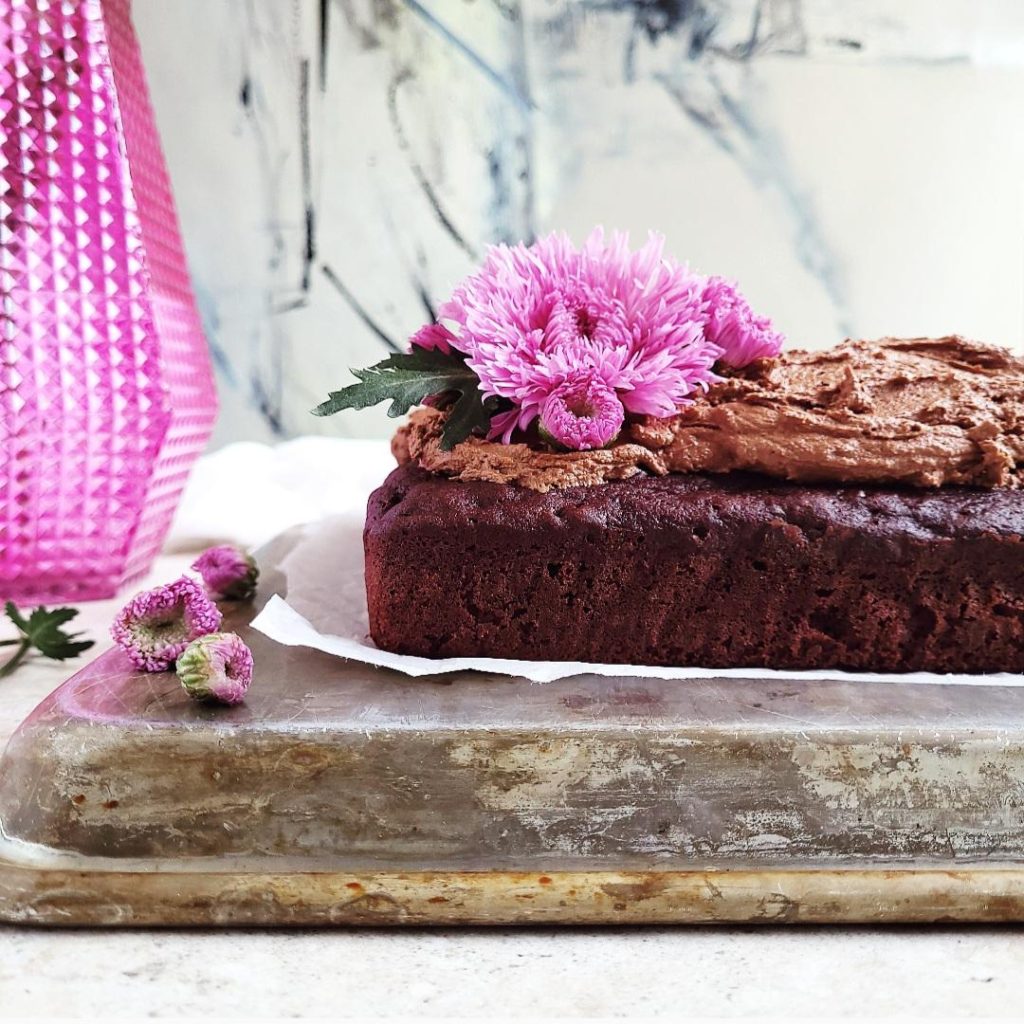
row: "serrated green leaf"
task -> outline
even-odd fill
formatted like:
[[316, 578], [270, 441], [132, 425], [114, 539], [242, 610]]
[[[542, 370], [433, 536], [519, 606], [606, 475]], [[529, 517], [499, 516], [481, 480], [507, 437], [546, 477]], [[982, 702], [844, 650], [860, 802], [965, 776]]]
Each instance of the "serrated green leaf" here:
[[43, 605], [31, 611], [28, 622], [29, 637], [34, 639], [38, 635], [45, 635], [56, 630], [60, 626], [77, 616], [78, 612], [75, 608], [63, 607], [47, 610]]
[[485, 432], [493, 415], [499, 410], [500, 403], [498, 399], [493, 397], [484, 400], [478, 387], [461, 393], [458, 399], [450, 408], [444, 423], [440, 444], [442, 450], [449, 451], [476, 431]]
[[445, 354], [437, 350], [417, 349], [408, 354], [395, 354], [369, 368], [351, 371], [360, 381], [339, 391], [330, 393], [328, 400], [312, 410], [314, 415], [325, 416], [347, 409], [362, 409], [387, 401], [391, 402], [387, 415], [393, 418], [404, 414], [430, 396], [451, 392], [462, 394], [479, 389], [479, 379], [458, 353]]
[[485, 433], [494, 414], [512, 407], [509, 401], [494, 396], [484, 399], [476, 373], [467, 365], [461, 353], [415, 348], [410, 353], [393, 355], [369, 368], [352, 371], [359, 382], [329, 395], [329, 399], [313, 410], [314, 415], [325, 416], [347, 409], [361, 409], [387, 401], [392, 402], [387, 412], [390, 417], [401, 416], [429, 397], [446, 396], [439, 405], [447, 411], [441, 439], [441, 449], [448, 451], [475, 432]]
[[60, 661], [67, 660], [75, 657], [94, 646], [94, 641], [90, 640], [80, 641], [76, 639], [83, 633], [70, 634], [58, 641], [37, 643], [35, 647], [46, 657]]
[[5, 601], [5, 612], [7, 616], [18, 629], [22, 633], [27, 635], [29, 630], [29, 624], [20, 614], [16, 606], [11, 600]]
[[21, 649], [5, 667], [5, 674], [14, 667], [28, 649], [34, 648], [41, 654], [52, 659], [63, 661], [77, 656], [94, 645], [92, 640], [83, 641], [78, 639], [83, 633], [67, 633], [61, 627], [78, 615], [78, 609], [63, 607], [48, 610], [42, 605], [31, 612], [26, 620], [18, 611], [12, 601], [5, 604], [5, 613], [21, 634]]

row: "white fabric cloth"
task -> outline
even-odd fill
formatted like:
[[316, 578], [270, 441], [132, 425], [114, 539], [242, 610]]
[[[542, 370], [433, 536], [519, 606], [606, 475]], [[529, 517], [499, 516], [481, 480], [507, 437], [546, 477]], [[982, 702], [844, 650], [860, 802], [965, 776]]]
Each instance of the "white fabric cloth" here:
[[167, 552], [196, 550], [217, 542], [233, 542], [253, 549], [293, 526], [344, 513], [363, 512], [369, 494], [395, 466], [388, 441], [303, 437], [274, 446], [252, 442], [233, 443], [198, 460], [184, 493], [166, 545]]

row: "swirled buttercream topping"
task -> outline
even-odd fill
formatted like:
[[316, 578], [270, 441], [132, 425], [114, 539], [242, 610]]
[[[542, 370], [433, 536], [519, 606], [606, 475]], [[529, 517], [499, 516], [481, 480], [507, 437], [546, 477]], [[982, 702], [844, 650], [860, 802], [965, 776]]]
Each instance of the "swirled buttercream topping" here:
[[952, 336], [938, 339], [884, 339], [875, 342], [849, 341], [826, 351], [789, 351], [774, 359], [763, 359], [718, 383], [670, 419], [644, 417], [626, 424], [614, 444], [599, 450], [561, 452], [522, 443], [505, 445], [472, 437], [446, 453], [439, 445], [444, 414], [434, 409], [418, 409], [391, 444], [399, 463], [413, 461], [429, 471], [460, 479], [514, 483], [540, 491], [626, 478], [637, 473], [753, 471], [781, 479], [806, 482], [897, 483], [929, 488], [951, 485], [1014, 489], [1024, 485], [1024, 359], [998, 348]]

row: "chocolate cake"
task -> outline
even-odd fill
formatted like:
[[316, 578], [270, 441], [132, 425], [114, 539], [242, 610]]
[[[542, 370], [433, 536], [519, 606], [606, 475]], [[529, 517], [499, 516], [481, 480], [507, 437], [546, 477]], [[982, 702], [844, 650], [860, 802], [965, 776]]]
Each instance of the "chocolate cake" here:
[[642, 476], [596, 486], [538, 491], [503, 484], [453, 481], [409, 465], [395, 470], [371, 499], [366, 523], [366, 579], [372, 637], [384, 649], [428, 657], [470, 656], [709, 667], [841, 668], [886, 671], [923, 670], [941, 672], [1024, 671], [1024, 492], [795, 485], [747, 474]]
[[537, 443], [499, 444], [472, 437], [447, 452], [439, 442], [443, 410], [419, 410], [393, 445], [401, 465], [370, 499], [365, 532], [366, 579], [371, 635], [380, 647], [408, 654], [570, 660], [686, 666], [958, 672], [1024, 671], [1024, 362], [999, 349], [950, 338], [848, 343], [826, 352], [796, 352], [756, 363], [711, 388], [708, 396], [670, 419], [629, 421], [615, 443], [600, 450], [561, 452]]

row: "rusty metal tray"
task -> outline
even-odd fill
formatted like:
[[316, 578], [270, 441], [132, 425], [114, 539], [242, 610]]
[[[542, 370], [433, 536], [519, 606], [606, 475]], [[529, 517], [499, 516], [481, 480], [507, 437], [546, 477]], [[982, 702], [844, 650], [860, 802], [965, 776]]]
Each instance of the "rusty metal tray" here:
[[[0, 764], [0, 920], [42, 924], [366, 924], [535, 923], [997, 921], [1024, 918], [1024, 687], [940, 686], [818, 681], [608, 679], [585, 675], [543, 685], [474, 673], [414, 679], [274, 643], [248, 629], [244, 612], [227, 625], [243, 632], [253, 648], [259, 673], [246, 704], [234, 709], [208, 709], [187, 700], [173, 675], [137, 675], [118, 651], [103, 655], [53, 693], [16, 732]], [[266, 591], [281, 587], [270, 571]]]

